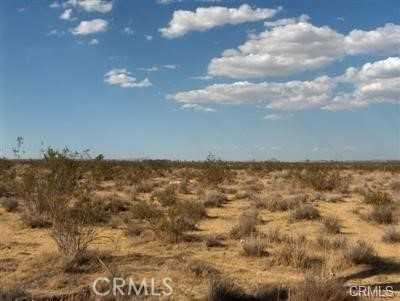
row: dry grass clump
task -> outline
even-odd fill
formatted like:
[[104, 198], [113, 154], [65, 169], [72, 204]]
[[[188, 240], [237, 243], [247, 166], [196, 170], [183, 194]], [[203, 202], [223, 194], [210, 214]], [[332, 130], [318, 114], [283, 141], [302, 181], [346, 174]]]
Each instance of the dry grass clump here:
[[136, 191], [139, 193], [148, 193], [152, 192], [155, 187], [155, 183], [153, 181], [147, 180], [146, 180], [139, 182], [136, 186]]
[[251, 193], [249, 198], [252, 203], [253, 204], [255, 208], [260, 209], [266, 209], [267, 207], [267, 203], [265, 199], [261, 194], [257, 193], [253, 193], [252, 195]]
[[132, 216], [134, 219], [143, 220], [147, 221], [153, 224], [156, 223], [161, 216], [162, 215], [162, 211], [156, 208], [147, 202], [145, 201], [137, 201], [133, 206], [131, 212]]
[[257, 232], [256, 227], [259, 222], [258, 213], [256, 210], [249, 210], [245, 212], [239, 217], [239, 221], [238, 224], [233, 227], [230, 232], [231, 237], [235, 239], [237, 239], [244, 238], [256, 233]]
[[308, 186], [309, 186], [318, 191], [346, 190], [348, 189], [349, 183], [349, 179], [345, 177], [341, 177], [338, 171], [329, 172], [320, 170], [316, 170], [312, 169], [313, 170], [304, 170], [300, 173], [297, 173], [296, 176], [301, 182]]
[[219, 247], [223, 247], [225, 243], [221, 242], [225, 239], [220, 235], [208, 235], [205, 240], [205, 244], [207, 248]]
[[391, 197], [388, 193], [379, 191], [366, 191], [364, 195], [364, 202], [371, 205], [378, 206], [383, 206], [391, 204], [393, 201]]
[[252, 257], [260, 257], [266, 254], [265, 250], [264, 252], [265, 246], [265, 241], [259, 236], [255, 236], [253, 235], [246, 239], [245, 239], [241, 242], [244, 255]]
[[320, 218], [320, 214], [317, 208], [309, 204], [305, 204], [293, 210], [290, 215], [290, 219], [294, 221], [305, 220], [314, 220]]
[[389, 227], [386, 229], [382, 238], [383, 241], [387, 243], [400, 243], [400, 230], [399, 230], [392, 226], [393, 227]]
[[190, 272], [191, 272], [197, 277], [204, 277], [215, 276], [221, 273], [209, 263], [204, 261], [198, 260], [194, 260], [188, 264], [188, 268]]
[[376, 252], [372, 246], [366, 242], [361, 240], [359, 240], [354, 243], [348, 246], [344, 251], [344, 258], [348, 263], [353, 264], [373, 264], [376, 262], [378, 258]]
[[206, 184], [212, 185], [216, 185], [220, 184], [226, 180], [231, 179], [232, 175], [229, 167], [226, 162], [217, 159], [213, 154], [209, 154], [207, 158], [206, 162], [203, 163], [202, 168], [202, 181]]
[[273, 212], [280, 211], [285, 211], [293, 209], [299, 206], [305, 201], [304, 196], [305, 195], [297, 195], [289, 197], [284, 199], [280, 196], [279, 195], [275, 195], [266, 201], [266, 208], [271, 211]]
[[19, 205], [19, 203], [17, 199], [13, 198], [2, 198], [0, 201], [1, 204], [4, 209], [8, 212], [13, 212], [18, 211]]
[[295, 236], [284, 242], [284, 244], [277, 249], [274, 255], [274, 262], [278, 264], [287, 266], [291, 266], [295, 267], [299, 269], [310, 269], [314, 267], [320, 267], [322, 263], [322, 259], [312, 255], [308, 252], [309, 248], [307, 248], [307, 239], [303, 236]]
[[169, 185], [168, 186], [162, 189], [157, 190], [153, 193], [152, 198], [155, 198], [161, 205], [166, 206], [170, 206], [174, 205], [177, 201], [176, 185]]
[[335, 301], [344, 301], [357, 300], [358, 298], [350, 296], [347, 291], [345, 287], [344, 283], [332, 279], [328, 279], [321, 277], [315, 277], [310, 275], [306, 275], [306, 279], [301, 283], [292, 289], [290, 299], [292, 301], [320, 301], [324, 300]]
[[391, 184], [390, 186], [392, 190], [396, 192], [400, 192], [400, 181], [397, 181], [392, 183]]
[[374, 206], [371, 212], [366, 216], [368, 220], [371, 220], [379, 224], [391, 224], [395, 223], [394, 208], [391, 206], [384, 205], [382, 206]]
[[204, 198], [203, 202], [205, 207], [223, 207], [221, 206], [225, 203], [226, 199], [225, 195], [215, 190], [210, 190], [205, 192]]
[[211, 278], [209, 285], [208, 292], [207, 301], [241, 301], [250, 300], [248, 295], [246, 295], [244, 291], [232, 282], [225, 279]]
[[339, 234], [341, 231], [341, 226], [339, 221], [337, 217], [329, 216], [322, 218], [322, 223], [326, 232], [330, 234]]
[[331, 249], [334, 250], [338, 250], [346, 248], [348, 243], [347, 239], [343, 236], [342, 235], [333, 237], [328, 237], [324, 235], [320, 235], [316, 240], [319, 246], [324, 249], [327, 250]]

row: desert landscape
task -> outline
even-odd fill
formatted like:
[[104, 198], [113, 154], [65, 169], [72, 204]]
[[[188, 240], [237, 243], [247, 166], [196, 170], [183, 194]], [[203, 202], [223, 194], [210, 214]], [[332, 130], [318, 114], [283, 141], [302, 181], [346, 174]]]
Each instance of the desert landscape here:
[[[274, 162], [227, 162], [218, 160], [211, 155], [204, 162], [142, 161], [108, 161], [99, 156], [90, 160], [68, 150], [59, 151], [48, 149], [41, 160], [1, 160], [0, 259], [0, 283], [2, 300], [264, 300], [365, 300], [377, 300], [383, 297], [395, 300], [400, 288], [400, 229], [398, 225], [400, 209], [400, 164], [396, 162], [303, 162], [296, 163]], [[162, 279], [169, 278], [172, 294], [145, 295], [146, 287], [137, 295], [112, 294], [102, 297], [93, 293], [93, 283], [98, 277], [132, 279], [140, 283], [144, 279], [155, 279], [155, 291], [162, 292]], [[380, 296], [372, 288], [367, 295], [349, 293], [352, 286], [381, 287]], [[111, 288], [106, 280], [96, 288], [102, 293]]]

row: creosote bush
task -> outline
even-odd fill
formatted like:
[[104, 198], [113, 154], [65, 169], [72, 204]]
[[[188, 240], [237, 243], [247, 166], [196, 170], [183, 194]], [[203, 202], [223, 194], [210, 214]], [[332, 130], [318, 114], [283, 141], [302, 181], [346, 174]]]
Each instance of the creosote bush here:
[[290, 216], [291, 220], [297, 221], [300, 220], [314, 220], [319, 218], [320, 214], [317, 208], [313, 207], [312, 205], [306, 204], [307, 205], [302, 205], [292, 211]]
[[203, 198], [203, 202], [205, 207], [223, 207], [221, 206], [225, 203], [226, 199], [225, 195], [215, 190], [209, 190], [205, 192]]
[[392, 203], [393, 201], [391, 197], [388, 193], [379, 191], [367, 191], [364, 195], [364, 202], [371, 205], [378, 206], [382, 206], [387, 205]]
[[262, 239], [261, 237], [252, 235], [248, 238], [243, 240], [242, 243], [242, 247], [244, 255], [254, 257], [260, 257], [267, 253], [264, 251], [265, 247], [265, 243]]
[[394, 210], [392, 206], [383, 205], [381, 206], [374, 206], [371, 211], [367, 216], [368, 219], [373, 221], [379, 224], [391, 224], [395, 222]]
[[152, 195], [153, 198], [157, 199], [157, 201], [159, 201], [161, 205], [166, 206], [173, 206], [177, 202], [177, 198], [176, 187], [173, 185], [168, 185], [168, 186], [162, 189], [156, 190]]
[[256, 210], [249, 210], [245, 212], [239, 217], [239, 221], [238, 224], [234, 226], [231, 230], [230, 234], [232, 238], [236, 239], [245, 238], [257, 232], [256, 227], [259, 222], [258, 213]]
[[351, 264], [373, 264], [378, 260], [376, 252], [372, 246], [366, 242], [361, 240], [359, 240], [354, 243], [349, 245], [344, 251], [344, 257], [347, 262]]

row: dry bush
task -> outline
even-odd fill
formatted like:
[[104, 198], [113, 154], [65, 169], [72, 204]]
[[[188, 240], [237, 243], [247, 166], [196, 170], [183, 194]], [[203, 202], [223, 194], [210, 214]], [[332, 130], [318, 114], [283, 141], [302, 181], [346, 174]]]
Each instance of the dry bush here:
[[400, 231], [394, 227], [392, 226], [393, 227], [389, 227], [386, 229], [382, 238], [383, 241], [387, 243], [400, 243]]
[[391, 184], [390, 186], [392, 190], [396, 192], [400, 192], [400, 181], [397, 181], [392, 183]]
[[231, 229], [230, 234], [232, 238], [237, 239], [244, 238], [256, 233], [257, 232], [256, 227], [256, 226], [259, 222], [258, 213], [256, 210], [247, 210], [249, 211], [243, 213], [239, 218], [239, 221], [237, 225], [236, 225]]
[[284, 199], [280, 196], [279, 195], [271, 196], [271, 198], [267, 200], [266, 204], [266, 208], [271, 211], [273, 212], [278, 211], [285, 211], [289, 210], [294, 209], [302, 205], [306, 200], [306, 196], [302, 194], [298, 194], [300, 195], [296, 195], [288, 197]]
[[322, 218], [322, 223], [326, 232], [330, 234], [339, 234], [341, 231], [341, 226], [339, 221], [337, 217], [329, 216]]
[[282, 234], [280, 230], [280, 228], [276, 227], [268, 229], [264, 234], [263, 234], [266, 241], [270, 244], [277, 243], [281, 243], [290, 239], [286, 234]]
[[205, 207], [223, 207], [221, 206], [225, 203], [226, 199], [225, 195], [215, 190], [208, 190], [210, 191], [206, 191], [204, 197], [203, 202]]
[[376, 252], [372, 246], [366, 242], [361, 240], [358, 240], [358, 241], [348, 246], [344, 251], [344, 259], [350, 264], [373, 264], [376, 262], [378, 258]]
[[317, 240], [318, 245], [324, 249], [329, 250], [329, 249], [338, 250], [343, 249], [347, 247], [347, 239], [343, 236], [342, 235], [333, 237], [328, 237], [324, 235], [320, 235], [317, 239], [316, 242]]
[[309, 248], [307, 248], [307, 239], [303, 236], [296, 237], [291, 237], [289, 240], [285, 241], [283, 245], [278, 248], [274, 255], [274, 262], [278, 264], [287, 266], [291, 266], [295, 267], [299, 269], [310, 269], [314, 267], [320, 267], [322, 263], [322, 259], [312, 255], [308, 253]]
[[15, 301], [22, 300], [20, 301], [27, 300], [31, 300], [32, 298], [29, 293], [20, 288], [13, 287], [11, 288], [6, 288], [2, 287], [4, 288], [0, 288], [0, 300], [3, 301]]
[[329, 172], [320, 170], [304, 170], [303, 172], [296, 174], [296, 177], [303, 183], [308, 186], [309, 186], [318, 191], [346, 190], [348, 189], [349, 183], [349, 179], [345, 177], [341, 177], [338, 171]]
[[320, 218], [320, 214], [317, 208], [313, 207], [312, 205], [306, 204], [305, 204], [293, 210], [290, 215], [290, 219], [294, 221], [303, 220], [314, 220]]
[[266, 254], [265, 250], [264, 252], [265, 246], [265, 241], [262, 240], [260, 236], [255, 236], [253, 235], [246, 239], [245, 239], [241, 242], [244, 255], [254, 257], [260, 257]]
[[188, 268], [190, 272], [191, 272], [197, 277], [204, 277], [215, 276], [221, 273], [209, 263], [199, 260], [194, 260], [188, 264]]
[[375, 206], [373, 207], [371, 212], [366, 216], [367, 219], [377, 223], [380, 224], [390, 224], [395, 223], [395, 221], [394, 210], [392, 206], [382, 205], [384, 206]]
[[208, 235], [205, 240], [205, 244], [207, 248], [218, 247], [223, 247], [224, 245], [222, 241], [225, 239], [220, 235]]
[[13, 198], [2, 198], [1, 200], [1, 204], [4, 209], [8, 212], [13, 212], [18, 211], [19, 206], [19, 202], [17, 199]]
[[125, 231], [126, 235], [132, 237], [136, 237], [140, 235], [146, 230], [146, 226], [142, 223], [139, 222], [135, 220], [130, 220], [125, 223]]
[[134, 219], [143, 220], [150, 222], [151, 224], [155, 224], [160, 219], [162, 215], [162, 211], [156, 208], [147, 202], [145, 201], [137, 201], [133, 206], [131, 212], [132, 216]]
[[388, 193], [379, 191], [367, 191], [364, 195], [364, 202], [371, 205], [377, 206], [381, 206], [391, 204], [393, 201], [391, 197]]
[[251, 193], [249, 198], [252, 203], [253, 204], [255, 208], [260, 209], [266, 209], [267, 207], [267, 203], [265, 199], [261, 194], [257, 193], [253, 193], [252, 195]]
[[176, 185], [169, 185], [165, 188], [157, 190], [152, 194], [152, 198], [155, 198], [161, 205], [166, 206], [174, 206], [177, 201]]
[[291, 290], [290, 301], [320, 301], [324, 300], [335, 301], [344, 301], [357, 300], [358, 298], [350, 296], [345, 288], [344, 283], [332, 279], [328, 279], [321, 277], [316, 277], [307, 275], [305, 280]]
[[242, 289], [238, 287], [230, 281], [224, 279], [212, 278], [209, 284], [207, 300], [210, 301], [242, 301], [249, 300], [249, 297], [244, 293]]
[[209, 185], [217, 185], [223, 182], [232, 178], [232, 174], [229, 167], [226, 162], [217, 159], [213, 154], [209, 154], [206, 161], [202, 165], [202, 182]]
[[139, 193], [148, 193], [152, 192], [155, 187], [156, 186], [154, 182], [149, 180], [145, 180], [140, 182], [136, 185], [136, 191]]

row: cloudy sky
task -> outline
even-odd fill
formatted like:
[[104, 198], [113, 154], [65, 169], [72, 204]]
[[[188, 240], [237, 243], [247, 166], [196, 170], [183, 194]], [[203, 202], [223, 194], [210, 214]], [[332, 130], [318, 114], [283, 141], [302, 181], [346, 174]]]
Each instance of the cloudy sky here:
[[284, 1], [256, 0], [252, 1], [222, 0], [2, 0], [0, 4], [0, 155], [7, 155], [17, 136], [25, 137], [25, 149], [28, 155], [37, 156], [42, 143], [60, 148], [66, 145], [77, 150], [89, 148], [94, 153], [104, 153], [107, 157], [122, 158], [151, 157], [181, 159], [204, 159], [209, 151], [224, 159], [244, 160], [277, 158], [283, 160], [324, 159], [400, 159], [400, 6], [397, 0]]

